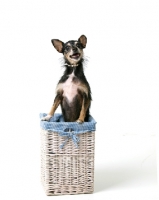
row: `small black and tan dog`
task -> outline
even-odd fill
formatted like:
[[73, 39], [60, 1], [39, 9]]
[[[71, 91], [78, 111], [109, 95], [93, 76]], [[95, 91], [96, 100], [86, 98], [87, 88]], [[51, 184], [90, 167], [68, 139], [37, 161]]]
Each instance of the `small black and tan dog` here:
[[55, 111], [59, 105], [60, 103], [62, 111], [62, 112], [65, 122], [75, 122], [82, 123], [88, 121], [90, 104], [91, 104], [91, 90], [83, 71], [83, 50], [86, 46], [87, 40], [86, 36], [82, 35], [78, 40], [71, 40], [65, 43], [57, 39], [50, 40], [55, 48], [59, 53], [63, 53], [65, 62], [64, 67], [65, 65], [65, 70], [63, 75], [59, 81], [56, 90], [56, 97], [55, 97], [53, 105], [49, 113], [46, 117], [42, 118], [42, 120], [46, 120], [49, 121], [49, 119], [53, 116]]

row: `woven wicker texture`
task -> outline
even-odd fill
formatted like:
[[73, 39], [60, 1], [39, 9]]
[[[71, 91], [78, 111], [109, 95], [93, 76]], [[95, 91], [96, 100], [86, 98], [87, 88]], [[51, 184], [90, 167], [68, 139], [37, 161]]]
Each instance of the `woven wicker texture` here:
[[66, 141], [64, 136], [59, 136], [59, 134], [55, 132], [41, 129], [41, 177], [43, 186], [45, 191], [47, 195], [52, 195], [73, 194], [92, 193], [94, 189], [94, 150], [95, 136], [95, 132], [87, 132], [79, 135], [80, 141], [77, 148], [70, 138], [62, 149], [59, 146]]

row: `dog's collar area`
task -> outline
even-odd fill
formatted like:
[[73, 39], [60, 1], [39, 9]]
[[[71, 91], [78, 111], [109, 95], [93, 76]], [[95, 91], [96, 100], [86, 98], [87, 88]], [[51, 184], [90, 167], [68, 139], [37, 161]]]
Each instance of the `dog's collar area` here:
[[66, 63], [63, 65], [66, 65], [70, 67], [76, 67], [80, 64], [73, 65], [70, 65]]

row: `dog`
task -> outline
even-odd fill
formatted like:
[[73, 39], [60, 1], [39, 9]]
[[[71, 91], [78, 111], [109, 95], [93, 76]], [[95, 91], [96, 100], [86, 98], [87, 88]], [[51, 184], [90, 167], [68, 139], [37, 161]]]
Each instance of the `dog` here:
[[65, 70], [63, 75], [59, 81], [56, 88], [56, 94], [53, 105], [48, 115], [42, 118], [42, 120], [44, 120], [49, 121], [52, 116], [54, 115], [55, 111], [60, 104], [61, 106], [62, 112], [64, 119], [65, 122], [76, 122], [80, 123], [87, 122], [89, 117], [89, 111], [91, 103], [92, 98], [91, 95], [91, 90], [88, 82], [84, 74], [83, 63], [84, 60], [83, 55], [83, 50], [86, 46], [87, 42], [87, 39], [85, 35], [81, 35], [78, 40], [71, 40], [65, 43], [57, 39], [52, 39], [51, 41], [54, 47], [58, 52], [63, 54], [64, 58], [64, 62]]

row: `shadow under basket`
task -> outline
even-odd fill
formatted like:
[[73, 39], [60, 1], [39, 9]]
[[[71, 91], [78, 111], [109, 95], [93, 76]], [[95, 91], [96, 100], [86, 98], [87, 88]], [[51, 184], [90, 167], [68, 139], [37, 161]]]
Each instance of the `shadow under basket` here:
[[[80, 194], [93, 193], [94, 189], [94, 156], [95, 134], [95, 125], [96, 123], [90, 115], [89, 121], [79, 124], [76, 122], [64, 122], [61, 114], [55, 114], [50, 120], [49, 122], [45, 121], [40, 121], [41, 131], [41, 179], [46, 195], [53, 195], [76, 194]], [[40, 118], [46, 115], [45, 113], [40, 114]]]

